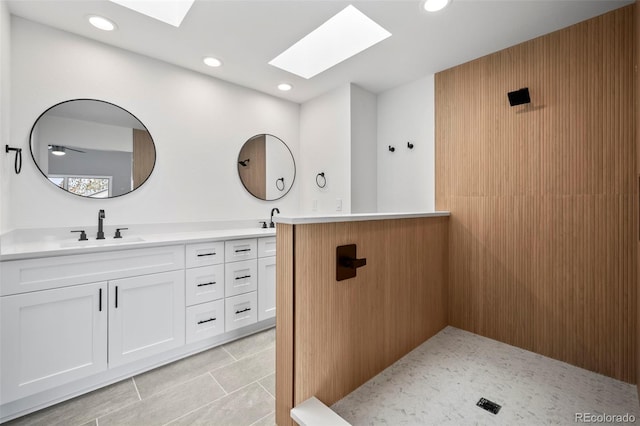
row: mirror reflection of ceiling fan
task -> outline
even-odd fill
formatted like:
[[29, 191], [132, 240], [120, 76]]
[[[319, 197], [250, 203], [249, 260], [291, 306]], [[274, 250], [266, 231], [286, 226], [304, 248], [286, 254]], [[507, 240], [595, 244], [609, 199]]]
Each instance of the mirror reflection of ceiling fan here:
[[48, 145], [48, 149], [50, 150], [53, 155], [61, 156], [66, 154], [66, 150], [74, 151], [77, 152], [81, 153], [85, 153], [85, 151], [80, 150], [66, 146], [60, 145]]

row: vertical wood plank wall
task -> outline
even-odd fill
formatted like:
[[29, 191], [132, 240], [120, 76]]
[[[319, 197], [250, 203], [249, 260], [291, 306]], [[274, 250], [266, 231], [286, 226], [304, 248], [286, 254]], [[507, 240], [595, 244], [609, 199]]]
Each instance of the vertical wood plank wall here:
[[295, 425], [290, 416], [290, 411], [293, 407], [293, 334], [294, 326], [293, 319], [294, 305], [293, 301], [294, 277], [294, 232], [293, 225], [277, 224], [276, 257], [276, 359], [276, 424], [280, 426]]
[[[289, 225], [277, 224], [278, 264], [276, 364], [276, 419], [279, 426], [290, 424], [289, 409], [314, 395], [329, 406], [346, 395], [446, 326], [447, 293], [448, 217], [295, 225], [292, 232]], [[358, 258], [367, 258], [367, 265], [357, 270], [357, 278], [336, 282], [336, 246], [356, 243]], [[293, 249], [293, 264], [285, 259]], [[293, 306], [286, 305], [293, 296]]]
[[[636, 316], [638, 284], [638, 183], [636, 173], [634, 43], [634, 5], [629, 6], [456, 67], [435, 75], [436, 105], [436, 209], [451, 211], [449, 241], [449, 324], [628, 382], [636, 382]], [[509, 107], [506, 92], [528, 86], [533, 102], [528, 106]]]
[[150, 175], [154, 167], [156, 156], [154, 143], [148, 131], [133, 129], [133, 142], [132, 167], [133, 189], [135, 189], [142, 185]]
[[[638, 194], [640, 194], [640, 6], [636, 3], [634, 7], [635, 12], [634, 16], [635, 26], [635, 43], [636, 49], [635, 53], [636, 91], [636, 174], [638, 181]], [[636, 325], [636, 337], [638, 346], [636, 353], [637, 362], [636, 363], [636, 382], [638, 385], [638, 392], [640, 395], [640, 315], [638, 315], [638, 322]], [[640, 235], [638, 235], [638, 306], [640, 308]], [[637, 221], [640, 223], [640, 216]]]

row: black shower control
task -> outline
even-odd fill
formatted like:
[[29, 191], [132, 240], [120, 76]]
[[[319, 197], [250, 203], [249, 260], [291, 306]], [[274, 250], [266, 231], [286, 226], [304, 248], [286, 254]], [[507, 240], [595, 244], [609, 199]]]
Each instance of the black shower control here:
[[366, 258], [358, 259], [356, 253], [357, 248], [355, 244], [349, 244], [351, 245], [338, 246], [336, 249], [336, 280], [340, 281], [355, 277], [356, 277], [357, 273], [356, 269], [367, 265]]

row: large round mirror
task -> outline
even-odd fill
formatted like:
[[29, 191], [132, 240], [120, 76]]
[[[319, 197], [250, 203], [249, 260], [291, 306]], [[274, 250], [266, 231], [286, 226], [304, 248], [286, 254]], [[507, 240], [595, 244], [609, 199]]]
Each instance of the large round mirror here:
[[259, 134], [246, 141], [240, 151], [237, 164], [239, 176], [246, 190], [257, 198], [268, 201], [280, 199], [290, 191], [295, 178], [295, 164], [293, 156], [289, 148], [281, 139], [269, 134]]
[[129, 193], [143, 184], [149, 177], [155, 165], [156, 153], [154, 142], [146, 127], [133, 115], [119, 106], [103, 101], [88, 99], [77, 99], [60, 103], [46, 110], [36, 121], [31, 131], [30, 140], [31, 154], [38, 168], [51, 183], [75, 195], [93, 198], [107, 198], [120, 196]]

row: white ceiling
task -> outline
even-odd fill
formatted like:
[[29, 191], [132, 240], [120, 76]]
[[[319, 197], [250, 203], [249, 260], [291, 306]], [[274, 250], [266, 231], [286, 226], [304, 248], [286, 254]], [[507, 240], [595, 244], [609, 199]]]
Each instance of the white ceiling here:
[[[454, 0], [448, 8], [435, 14], [424, 12], [418, 0], [368, 0], [362, 1], [320, 0], [197, 0], [178, 29], [105, 0], [6, 0], [12, 14], [161, 60], [286, 99], [302, 103], [347, 82], [352, 82], [371, 92], [377, 93], [570, 25], [631, 3], [634, 0]], [[392, 33], [391, 37], [367, 50], [308, 80], [271, 66], [268, 62], [349, 4], [353, 5]], [[85, 16], [90, 14], [102, 15], [116, 22], [118, 29], [112, 32], [102, 32], [89, 25]], [[209, 68], [202, 63], [202, 57], [211, 55], [220, 58], [224, 64], [221, 68]], [[295, 87], [289, 92], [281, 92], [275, 87], [282, 82], [288, 82]]]

